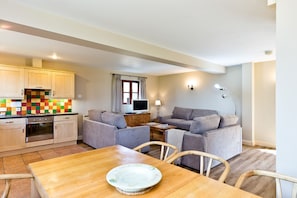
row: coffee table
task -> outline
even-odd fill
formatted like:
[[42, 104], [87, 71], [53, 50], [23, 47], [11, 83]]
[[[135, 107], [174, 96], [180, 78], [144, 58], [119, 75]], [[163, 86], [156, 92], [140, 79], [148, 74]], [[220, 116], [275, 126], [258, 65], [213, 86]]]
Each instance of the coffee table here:
[[149, 125], [150, 127], [150, 139], [152, 140], [156, 140], [165, 142], [165, 131], [169, 129], [173, 129], [177, 127], [173, 125], [172, 125], [156, 123], [155, 125]]

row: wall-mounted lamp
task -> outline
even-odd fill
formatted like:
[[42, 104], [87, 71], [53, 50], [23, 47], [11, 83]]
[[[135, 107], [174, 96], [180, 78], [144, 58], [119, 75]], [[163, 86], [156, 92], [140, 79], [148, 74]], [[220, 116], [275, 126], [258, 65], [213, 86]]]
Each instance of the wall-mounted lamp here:
[[222, 85], [216, 84], [215, 83], [214, 88], [215, 88], [220, 91], [221, 91], [221, 97], [224, 99], [229, 98], [228, 101], [229, 99], [232, 103], [234, 107], [234, 113], [236, 116], [236, 107], [235, 103], [232, 98], [230, 91], [231, 90], [227, 90], [227, 88], [220, 86]]
[[189, 84], [188, 86], [188, 90], [189, 88], [192, 92], [194, 89], [194, 85], [193, 84]]
[[215, 84], [214, 87], [219, 90], [223, 91], [227, 89], [218, 84]]
[[227, 94], [223, 91], [226, 91], [226, 88], [221, 86], [222, 85], [216, 84], [213, 86], [218, 90], [222, 91], [222, 94], [221, 96], [224, 100], [227, 96]]

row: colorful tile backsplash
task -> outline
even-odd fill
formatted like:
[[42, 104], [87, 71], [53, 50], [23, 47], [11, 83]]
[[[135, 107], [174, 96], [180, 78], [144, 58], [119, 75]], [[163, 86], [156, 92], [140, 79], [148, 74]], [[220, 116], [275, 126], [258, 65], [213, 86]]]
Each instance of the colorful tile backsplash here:
[[70, 99], [51, 99], [49, 98], [50, 94], [50, 90], [26, 90], [25, 93], [24, 99], [22, 100], [4, 99], [0, 99], [0, 111], [1, 115], [20, 115], [33, 114], [56, 113], [60, 113], [71, 112], [72, 110], [72, 100]]

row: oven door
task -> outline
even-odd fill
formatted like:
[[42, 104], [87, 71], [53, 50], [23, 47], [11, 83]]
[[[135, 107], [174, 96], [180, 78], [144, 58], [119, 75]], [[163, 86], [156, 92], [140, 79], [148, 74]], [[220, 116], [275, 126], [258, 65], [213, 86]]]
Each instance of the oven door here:
[[44, 140], [53, 139], [53, 122], [44, 122], [39, 123], [28, 123], [26, 126], [26, 142], [32, 142]]

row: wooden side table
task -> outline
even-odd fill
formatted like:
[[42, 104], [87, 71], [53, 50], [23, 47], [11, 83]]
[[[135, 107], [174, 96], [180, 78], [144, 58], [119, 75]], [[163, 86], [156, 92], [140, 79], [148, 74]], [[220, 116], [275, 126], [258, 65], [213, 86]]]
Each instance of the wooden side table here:
[[165, 131], [169, 129], [173, 129], [177, 127], [173, 125], [164, 124], [160, 124], [158, 123], [155, 125], [150, 125], [150, 132], [151, 140], [156, 140], [165, 142]]

